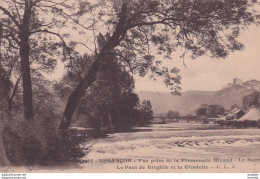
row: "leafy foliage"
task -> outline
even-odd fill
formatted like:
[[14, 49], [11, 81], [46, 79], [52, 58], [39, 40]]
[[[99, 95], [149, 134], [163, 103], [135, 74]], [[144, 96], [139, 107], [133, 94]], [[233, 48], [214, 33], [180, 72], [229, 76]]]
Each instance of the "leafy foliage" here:
[[258, 107], [260, 106], [260, 93], [256, 91], [256, 92], [253, 93], [243, 97], [243, 100], [242, 105], [245, 110], [249, 109], [251, 106]]
[[215, 118], [220, 115], [222, 115], [220, 116], [224, 115], [225, 109], [220, 105], [204, 105], [206, 104], [202, 105], [197, 109], [197, 113], [196, 114], [197, 116], [201, 116]]
[[[178, 94], [180, 82], [179, 70], [175, 68], [171, 70], [166, 67], [161, 61], [155, 60], [158, 56], [171, 59], [173, 53], [181, 48], [185, 49], [185, 53], [189, 53], [192, 58], [207, 54], [215, 58], [221, 58], [225, 57], [231, 52], [243, 49], [243, 45], [236, 40], [239, 34], [240, 30], [245, 28], [252, 23], [258, 22], [258, 17], [253, 10], [254, 1], [238, 0], [232, 0], [216, 1], [206, 0], [202, 1], [198, 0], [180, 0], [182, 1], [170, 0], [159, 1], [153, 0], [142, 0], [138, 1], [114, 1], [98, 2], [99, 6], [93, 9], [95, 21], [98, 22], [94, 26], [106, 25], [108, 32], [100, 32], [106, 35], [106, 42], [99, 49], [100, 54], [105, 50], [113, 49], [115, 54], [128, 66], [131, 72], [138, 73], [142, 76], [148, 75], [152, 78], [158, 76], [163, 77], [166, 86], [170, 87], [173, 93]], [[100, 17], [96, 14], [102, 14]]]
[[[58, 148], [51, 150], [49, 149], [58, 137], [53, 140], [49, 139], [54, 136], [59, 136], [54, 129], [54, 119], [61, 118], [53, 113], [54, 107], [48, 103], [54, 98], [47, 93], [39, 82], [42, 73], [52, 73], [57, 64], [57, 60], [62, 61], [68, 69], [68, 73], [61, 88], [67, 89], [61, 92], [63, 96], [70, 96], [64, 112], [64, 118], [68, 121], [64, 128], [69, 128], [71, 118], [78, 104], [78, 111], [99, 120], [97, 124], [102, 131], [104, 126], [113, 124], [116, 130], [123, 128], [129, 124], [133, 124], [135, 116], [142, 115], [143, 124], [152, 118], [151, 102], [145, 100], [138, 109], [138, 96], [133, 93], [134, 81], [128, 72], [155, 79], [159, 77], [163, 78], [165, 85], [170, 88], [173, 94], [180, 95], [181, 78], [179, 74], [179, 69], [175, 68], [169, 69], [162, 59], [172, 59], [172, 53], [184, 48], [183, 58], [187, 52], [193, 59], [206, 54], [215, 58], [226, 58], [230, 52], [243, 49], [243, 45], [237, 41], [240, 31], [254, 23], [259, 24], [259, 16], [254, 9], [256, 0], [114, 0], [80, 1], [76, 0], [55, 2], [51, 0], [18, 0], [14, 1], [2, 0], [0, 6], [0, 23], [1, 31], [0, 35], [1, 47], [1, 64], [7, 73], [5, 80], [15, 79], [16, 80], [10, 100], [11, 105], [13, 100], [16, 107], [24, 111], [25, 117], [28, 121], [24, 122], [18, 112], [16, 122], [20, 125], [10, 129], [10, 136], [17, 135], [15, 142], [22, 141], [22, 153], [31, 152], [24, 155], [24, 162], [29, 164], [34, 162], [41, 163], [49, 151], [57, 151], [61, 147], [72, 141], [57, 144]], [[78, 58], [78, 45], [83, 45], [92, 55]], [[35, 119], [32, 123], [28, 122], [33, 118], [33, 106], [36, 112]], [[79, 34], [81, 39], [74, 40], [74, 34]], [[22, 78], [22, 91], [19, 83]], [[47, 97], [42, 104], [40, 100]], [[114, 130], [111, 126], [107, 131]], [[33, 97], [35, 102], [34, 107], [32, 102]], [[10, 140], [9, 146], [14, 140]], [[60, 159], [64, 153], [61, 152]]]
[[[96, 80], [81, 100], [77, 109], [77, 113], [82, 114], [89, 120], [93, 127], [100, 131], [100, 133], [107, 133], [127, 130], [136, 124], [147, 123], [152, 117], [151, 101], [144, 101], [139, 106], [139, 98], [133, 91], [135, 86], [133, 77], [125, 69], [125, 67], [120, 64], [117, 58], [112, 56], [106, 64], [101, 67]], [[90, 66], [94, 58], [87, 55], [82, 56], [84, 57], [79, 57], [76, 65], [71, 70], [55, 88], [60, 91], [59, 94], [63, 96], [70, 93], [71, 88], [76, 85], [77, 81], [79, 81]]]
[[[165, 85], [170, 88], [173, 94], [180, 95], [181, 78], [177, 68], [169, 69], [160, 58], [167, 59], [172, 59], [172, 53], [184, 48], [183, 58], [187, 52], [193, 59], [203, 55], [209, 55], [215, 58], [225, 58], [231, 52], [243, 49], [243, 45], [237, 41], [240, 31], [246, 28], [251, 24], [259, 22], [259, 16], [254, 8], [258, 1], [252, 0], [166, 0], [162, 1], [156, 0], [140, 0], [134, 1], [130, 0], [84, 1], [85, 2], [75, 0], [58, 2], [41, 0], [15, 1], [4, 0], [0, 6], [2, 34], [1, 39], [4, 46], [3, 50], [4, 64], [6, 68], [15, 69], [16, 80], [22, 74], [25, 111], [29, 116], [33, 116], [32, 93], [30, 70], [36, 70], [40, 73], [47, 72], [51, 73], [55, 67], [58, 59], [63, 61], [67, 67], [72, 68], [77, 64], [77, 49], [80, 44], [86, 47], [87, 51], [91, 52], [95, 62], [79, 83], [78, 87], [80, 92], [79, 98], [70, 99], [64, 113], [69, 120], [75, 110], [72, 106], [76, 106], [82, 95], [93, 82], [99, 67], [106, 64], [109, 56], [117, 56], [122, 65], [126, 66], [132, 73], [137, 74], [155, 79], [159, 77], [163, 78]], [[82, 39], [74, 40], [73, 34], [79, 34]], [[76, 96], [73, 92], [72, 98]], [[19, 63], [21, 59], [21, 69]]]
[[167, 116], [169, 119], [173, 119], [177, 117], [179, 117], [179, 112], [177, 111], [170, 111], [172, 110], [168, 111]]
[[141, 104], [140, 105], [139, 110], [139, 114], [137, 124], [141, 125], [145, 125], [150, 123], [150, 121], [154, 118], [153, 113], [151, 102], [148, 100], [143, 100]]
[[38, 88], [34, 88], [38, 97], [35, 100], [35, 109], [36, 113], [35, 120], [31, 121], [28, 121], [24, 119], [21, 108], [19, 108], [12, 112], [6, 111], [0, 115], [3, 122], [3, 138], [7, 155], [11, 163], [14, 165], [22, 166], [27, 165], [57, 165], [55, 164], [63, 165], [78, 161], [84, 154], [79, 145], [86, 140], [86, 135], [84, 134], [79, 135], [72, 130], [68, 133], [64, 133], [58, 130], [59, 119], [60, 117], [56, 110], [56, 105], [54, 104], [53, 97], [43, 85]]

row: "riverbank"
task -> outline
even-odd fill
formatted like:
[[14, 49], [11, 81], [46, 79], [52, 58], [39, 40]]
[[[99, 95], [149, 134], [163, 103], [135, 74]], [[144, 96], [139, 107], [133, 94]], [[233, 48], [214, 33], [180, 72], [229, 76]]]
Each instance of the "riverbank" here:
[[[244, 172], [248, 173], [253, 172], [259, 172], [260, 164], [260, 130], [255, 128], [241, 129], [223, 129], [222, 126], [213, 123], [205, 124], [193, 122], [179, 121], [180, 122], [162, 124], [154, 123], [144, 127], [135, 127], [132, 132], [108, 134], [104, 137], [100, 138], [91, 138], [80, 145], [86, 155], [80, 159], [80, 162], [65, 166], [28, 167], [16, 168], [18, 167], [5, 168], [11, 172], [13, 171], [36, 172], [102, 172]], [[146, 168], [140, 169], [141, 165]]]

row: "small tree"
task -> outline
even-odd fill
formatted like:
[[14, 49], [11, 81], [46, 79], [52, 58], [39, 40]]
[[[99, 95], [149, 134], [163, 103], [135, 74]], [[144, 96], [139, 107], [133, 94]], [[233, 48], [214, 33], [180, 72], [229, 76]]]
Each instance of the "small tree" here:
[[207, 116], [207, 108], [199, 108], [196, 113], [197, 116]]
[[139, 122], [138, 120], [139, 125], [142, 125], [147, 124], [154, 118], [153, 116], [153, 112], [151, 102], [148, 100], [143, 100], [141, 104], [140, 103], [139, 112]]
[[168, 111], [167, 116], [167, 118], [172, 119], [179, 117], [179, 112], [177, 111], [170, 111], [172, 110]]
[[256, 91], [257, 92], [253, 92], [253, 93], [243, 97], [243, 102], [242, 104], [244, 109], [246, 110], [252, 106], [259, 108], [260, 106], [260, 93]]
[[[81, 100], [77, 109], [77, 113], [82, 115], [89, 120], [92, 126], [102, 133], [105, 133], [121, 131], [131, 127], [135, 123], [135, 119], [137, 116], [138, 111], [139, 97], [133, 91], [135, 86], [133, 76], [128, 73], [123, 65], [119, 63], [116, 56], [111, 57], [105, 65], [101, 66], [99, 71], [97, 75], [97, 79], [89, 89], [84, 95]], [[86, 70], [90, 67], [93, 62], [94, 58], [85, 54], [83, 57], [78, 57], [77, 61], [74, 61], [75, 66], [65, 75], [60, 83], [56, 85], [56, 90], [58, 90], [62, 98], [67, 94], [71, 93], [73, 87], [74, 87], [84, 74]]]

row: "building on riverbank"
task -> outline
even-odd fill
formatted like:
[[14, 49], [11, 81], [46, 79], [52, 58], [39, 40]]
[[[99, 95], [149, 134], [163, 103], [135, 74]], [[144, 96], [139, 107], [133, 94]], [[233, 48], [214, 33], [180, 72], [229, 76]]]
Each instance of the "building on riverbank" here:
[[231, 120], [238, 119], [245, 115], [245, 113], [242, 109], [234, 108], [230, 113], [226, 115], [226, 120]]
[[238, 121], [243, 121], [247, 120], [252, 121], [258, 121], [260, 118], [260, 109], [255, 107], [251, 107], [251, 108], [245, 115], [241, 117]]

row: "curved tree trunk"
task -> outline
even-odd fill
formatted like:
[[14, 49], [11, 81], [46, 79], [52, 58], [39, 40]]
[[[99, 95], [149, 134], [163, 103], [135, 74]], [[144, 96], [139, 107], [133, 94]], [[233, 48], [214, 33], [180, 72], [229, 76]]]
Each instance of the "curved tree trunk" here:
[[100, 64], [99, 60], [96, 60], [91, 67], [87, 75], [80, 81], [78, 85], [72, 93], [69, 98], [64, 112], [63, 119], [60, 124], [60, 129], [68, 129], [71, 123], [71, 119], [74, 112], [76, 108], [78, 103], [85, 92], [92, 84], [96, 79], [96, 75], [100, 66]]
[[109, 58], [110, 53], [115, 47], [119, 45], [120, 41], [125, 37], [127, 30], [126, 26], [127, 24], [126, 17], [128, 1], [123, 1], [121, 8], [121, 12], [119, 14], [119, 20], [111, 38], [105, 40], [108, 40], [103, 44], [99, 44], [99, 45], [101, 49], [99, 55], [97, 55], [96, 60], [92, 65], [87, 75], [80, 81], [78, 85], [75, 89], [70, 96], [65, 109], [64, 113], [63, 118], [60, 124], [60, 129], [67, 129], [70, 125], [72, 116], [81, 98], [84, 94], [86, 90], [90, 87], [93, 82], [95, 81], [96, 75], [101, 64], [104, 60]]

